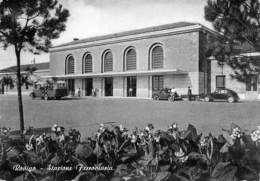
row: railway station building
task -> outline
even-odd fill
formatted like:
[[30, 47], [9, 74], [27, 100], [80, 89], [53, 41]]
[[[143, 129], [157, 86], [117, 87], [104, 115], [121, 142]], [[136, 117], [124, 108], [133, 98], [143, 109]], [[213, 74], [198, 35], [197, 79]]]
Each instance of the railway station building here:
[[[236, 91], [242, 99], [259, 99], [259, 72], [247, 78], [248, 81], [244, 83], [239, 82], [231, 78], [230, 74], [233, 70], [227, 66], [219, 67], [216, 61], [205, 58], [206, 44], [206, 38], [208, 34], [217, 35], [217, 33], [199, 23], [179, 22], [170, 24], [129, 31], [90, 38], [80, 40], [76, 39], [70, 42], [50, 48], [50, 73], [52, 77], [67, 81], [69, 90], [73, 92], [80, 87], [83, 96], [89, 96], [93, 94], [93, 89], [97, 96], [130, 97], [134, 97], [151, 98], [153, 92], [164, 88], [175, 88], [180, 95], [187, 95], [188, 87], [190, 87], [194, 95], [206, 94], [214, 90], [219, 87], [225, 87]], [[259, 58], [256, 58], [256, 62], [259, 62]]]
[[80, 40], [76, 39], [74, 41], [51, 48], [50, 53], [50, 64], [51, 76], [60, 79], [66, 80], [70, 91], [74, 91], [79, 88], [82, 90], [83, 97], [91, 95], [94, 89], [98, 97], [99, 96], [130, 97], [136, 97], [151, 98], [153, 92], [165, 87], [174, 88], [181, 94], [187, 94], [188, 87], [191, 87], [193, 94], [200, 94], [210, 92], [210, 81], [210, 63], [204, 55], [205, 47], [203, 43], [208, 33], [214, 33], [213, 31], [199, 24], [183, 22], [176, 23], [113, 34], [84, 39]]

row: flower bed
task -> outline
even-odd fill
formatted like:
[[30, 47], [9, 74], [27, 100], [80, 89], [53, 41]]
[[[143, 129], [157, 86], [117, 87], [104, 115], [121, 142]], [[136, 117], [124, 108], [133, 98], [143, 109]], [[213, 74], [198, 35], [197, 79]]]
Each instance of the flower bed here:
[[51, 134], [43, 133], [39, 135], [36, 134], [25, 137], [25, 139], [12, 138], [10, 135], [10, 130], [4, 127], [0, 131], [1, 138], [0, 171], [0, 179], [7, 180], [29, 180], [51, 181], [55, 180], [60, 181], [71, 180], [78, 181], [83, 180], [118, 181], [122, 180], [135, 181], [141, 180], [168, 181], [198, 181], [202, 180], [219, 181], [236, 181], [240, 180], [255, 181], [259, 181], [260, 165], [260, 127], [251, 132], [241, 129], [238, 125], [232, 124], [230, 129], [224, 130], [222, 134], [216, 137], [210, 134], [206, 136], [197, 133], [196, 128], [192, 125], [188, 125], [187, 129], [180, 129], [177, 124], [174, 123], [164, 130], [156, 130], [151, 123], [143, 130], [137, 129], [130, 131], [125, 128], [121, 125], [105, 124], [101, 124], [94, 137], [81, 139], [81, 135], [77, 130], [73, 129], [66, 132], [64, 128], [57, 125], [53, 125]]

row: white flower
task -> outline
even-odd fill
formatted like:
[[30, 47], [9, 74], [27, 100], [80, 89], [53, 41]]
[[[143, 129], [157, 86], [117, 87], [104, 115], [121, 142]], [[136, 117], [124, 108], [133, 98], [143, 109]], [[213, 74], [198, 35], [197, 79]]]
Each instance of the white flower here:
[[179, 151], [180, 152], [176, 152], [173, 154], [177, 157], [183, 157], [184, 155], [184, 153], [181, 147]]
[[122, 134], [123, 136], [127, 136], [128, 138], [128, 131], [123, 131]]
[[33, 149], [33, 145], [31, 144], [26, 144], [26, 146], [25, 146], [28, 151], [32, 150]]
[[101, 131], [101, 133], [105, 131], [105, 125], [104, 124], [100, 124], [99, 131], [100, 133]]
[[169, 129], [177, 129], [178, 127], [177, 123], [171, 123], [173, 124], [169, 125]]
[[240, 128], [237, 127], [232, 130], [232, 134], [230, 135], [233, 140], [239, 139], [242, 135], [242, 130], [241, 132]]
[[54, 124], [51, 129], [54, 133], [55, 132], [58, 126], [57, 124]]
[[151, 124], [148, 124], [145, 129], [146, 131], [151, 132], [154, 128], [155, 127]]
[[132, 135], [131, 138], [131, 142], [134, 143], [138, 140], [137, 139], [136, 135]]
[[180, 152], [175, 152], [174, 154], [178, 159], [179, 161], [183, 163], [187, 161], [188, 160], [188, 156], [185, 156], [185, 154], [182, 149], [181, 147], [179, 151]]
[[206, 138], [202, 138], [201, 137], [200, 142], [201, 147], [203, 147], [207, 146], [208, 143]]
[[154, 138], [157, 143], [160, 141], [160, 136], [157, 136], [155, 137]]
[[61, 142], [65, 140], [65, 138], [64, 134], [61, 134], [59, 137], [59, 141]]
[[61, 128], [59, 127], [58, 126], [56, 131], [58, 132], [61, 132]]
[[185, 162], [188, 160], [188, 156], [184, 156], [184, 157], [179, 158], [180, 162], [184, 163]]
[[255, 142], [260, 141], [260, 130], [258, 129], [256, 130], [255, 131], [251, 133], [251, 139]]
[[120, 131], [124, 131], [124, 128], [122, 124], [120, 124], [119, 127]]
[[36, 139], [36, 144], [39, 145], [44, 142], [43, 137], [42, 135], [37, 138]]

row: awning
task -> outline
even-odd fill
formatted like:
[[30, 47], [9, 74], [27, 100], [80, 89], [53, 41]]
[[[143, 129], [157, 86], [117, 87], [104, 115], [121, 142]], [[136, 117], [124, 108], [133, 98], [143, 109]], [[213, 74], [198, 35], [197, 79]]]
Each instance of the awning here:
[[62, 78], [66, 79], [75, 78], [85, 78], [104, 77], [117, 77], [124, 76], [136, 76], [155, 75], [183, 75], [188, 74], [188, 72], [177, 69], [159, 69], [161, 70], [155, 69], [157, 70], [153, 70], [135, 71], [117, 72], [113, 72], [95, 73], [77, 74], [58, 75], [54, 76], [44, 76], [44, 78]]

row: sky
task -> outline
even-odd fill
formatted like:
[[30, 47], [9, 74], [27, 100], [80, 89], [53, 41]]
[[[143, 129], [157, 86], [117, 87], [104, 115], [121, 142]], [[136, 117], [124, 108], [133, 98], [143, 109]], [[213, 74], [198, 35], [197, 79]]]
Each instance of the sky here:
[[[70, 16], [66, 25], [66, 31], [62, 33], [59, 38], [52, 41], [53, 46], [72, 41], [74, 37], [79, 39], [125, 31], [130, 30], [159, 25], [183, 21], [199, 23], [211, 28], [211, 24], [204, 19], [204, 7], [206, 4], [207, 0], [58, 0], [61, 4], [70, 11]], [[6, 50], [0, 49], [0, 69], [15, 65], [16, 65], [16, 60], [13, 48], [11, 47]], [[49, 61], [49, 54], [42, 54], [39, 56], [35, 56], [28, 52], [22, 52], [21, 60], [21, 64], [30, 64], [34, 58], [37, 63]]]

